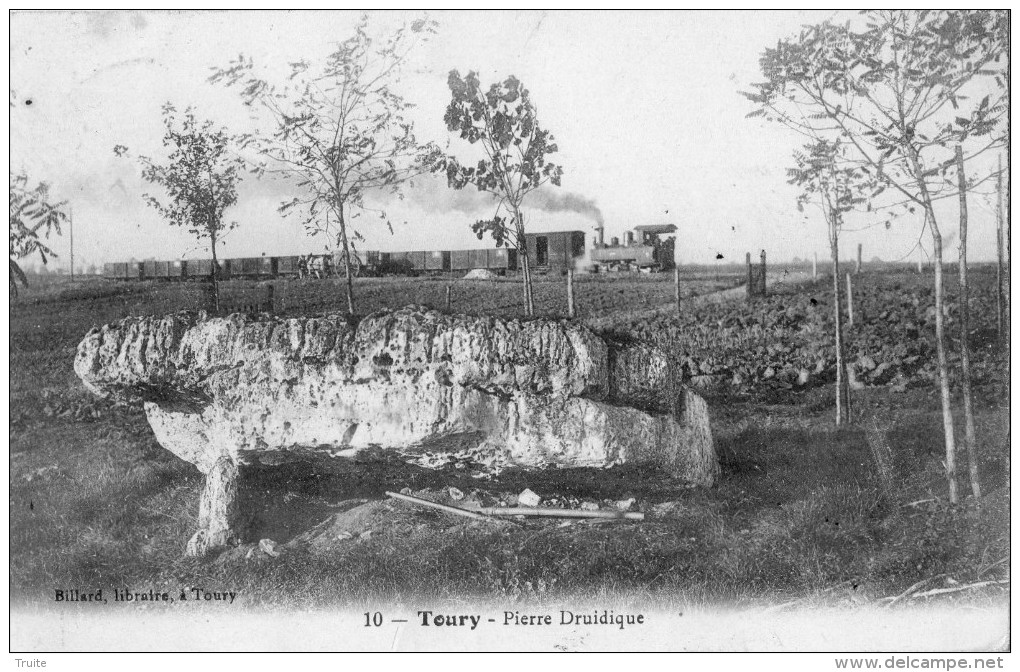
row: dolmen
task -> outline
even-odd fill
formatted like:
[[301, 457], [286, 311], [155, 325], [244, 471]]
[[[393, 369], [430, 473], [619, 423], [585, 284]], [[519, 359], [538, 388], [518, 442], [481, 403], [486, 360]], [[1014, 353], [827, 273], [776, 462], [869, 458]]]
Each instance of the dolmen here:
[[543, 319], [519, 320], [446, 314], [418, 306], [372, 314], [354, 323], [342, 314], [286, 319], [268, 315], [215, 317], [186, 312], [157, 317], [132, 317], [89, 331], [78, 347], [74, 369], [89, 391], [118, 401], [142, 404], [156, 438], [163, 447], [196, 466], [205, 476], [198, 528], [185, 551], [197, 557], [237, 542], [239, 466], [318, 458], [343, 459], [371, 449], [401, 452], [456, 436], [479, 436], [486, 449], [500, 451], [508, 464], [523, 467], [606, 467], [626, 463], [654, 463], [691, 485], [711, 486], [719, 472], [705, 400], [685, 388], [663, 354], [646, 345], [613, 343], [573, 321]]

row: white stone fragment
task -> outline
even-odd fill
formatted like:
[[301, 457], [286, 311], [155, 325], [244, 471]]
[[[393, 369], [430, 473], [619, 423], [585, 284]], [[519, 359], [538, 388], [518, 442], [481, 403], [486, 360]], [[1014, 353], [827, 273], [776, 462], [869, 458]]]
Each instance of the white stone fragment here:
[[542, 502], [541, 497], [530, 489], [526, 489], [518, 495], [517, 500], [519, 505], [529, 507], [536, 507]]

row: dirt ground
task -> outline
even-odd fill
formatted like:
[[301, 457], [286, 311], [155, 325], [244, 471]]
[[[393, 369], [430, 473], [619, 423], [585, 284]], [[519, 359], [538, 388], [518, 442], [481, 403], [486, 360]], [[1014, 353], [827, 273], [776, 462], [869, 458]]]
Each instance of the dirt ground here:
[[[833, 425], [833, 386], [825, 365], [824, 311], [809, 312], [826, 291], [813, 285], [789, 285], [764, 302], [693, 300], [730, 286], [724, 281], [698, 279], [683, 291], [689, 310], [682, 318], [671, 317], [672, 286], [668, 278], [600, 278], [587, 284], [579, 305], [601, 328], [644, 338], [667, 334], [710, 403], [722, 477], [716, 488], [689, 488], [656, 468], [509, 470], [489, 477], [461, 461], [430, 470], [389, 456], [365, 456], [327, 473], [302, 464], [246, 468], [247, 543], [215, 559], [195, 560], [181, 557], [197, 517], [200, 473], [157, 445], [141, 411], [92, 398], [70, 369], [77, 344], [88, 328], [126, 315], [186, 307], [193, 288], [86, 283], [35, 288], [12, 306], [10, 339], [11, 583], [15, 603], [46, 606], [58, 587], [115, 586], [129, 588], [231, 585], [248, 608], [265, 609], [337, 605], [416, 596], [440, 599], [479, 598], [540, 602], [592, 594], [635, 596], [644, 603], [666, 605], [774, 604], [883, 605], [916, 584], [915, 593], [963, 586], [962, 590], [915, 598], [905, 594], [896, 604], [999, 603], [1008, 590], [1009, 530], [1008, 356], [980, 341], [976, 350], [977, 427], [983, 499], [947, 504], [939, 401], [926, 367], [931, 338], [924, 317], [926, 280], [903, 272], [861, 279], [869, 316], [852, 340], [852, 358], [861, 365], [852, 426]], [[469, 520], [391, 500], [384, 493], [405, 491], [450, 504], [511, 505], [526, 487], [551, 506], [619, 508], [646, 513], [644, 521]], [[438, 305], [445, 283], [375, 279], [358, 284], [358, 302], [367, 313], [397, 300]], [[501, 281], [457, 284], [456, 306], [505, 314], [520, 285]], [[877, 304], [910, 295], [922, 297], [910, 324], [891, 323]], [[867, 427], [878, 425], [891, 446], [892, 463], [878, 461]], [[979, 305], [989, 301], [990, 275], [975, 271]], [[811, 377], [803, 385], [782, 374], [810, 366]], [[548, 312], [560, 290], [558, 279], [548, 279]], [[987, 338], [988, 314], [979, 315], [975, 338]], [[768, 346], [790, 342], [795, 333], [803, 344], [773, 351]], [[871, 374], [888, 360], [888, 378]]]

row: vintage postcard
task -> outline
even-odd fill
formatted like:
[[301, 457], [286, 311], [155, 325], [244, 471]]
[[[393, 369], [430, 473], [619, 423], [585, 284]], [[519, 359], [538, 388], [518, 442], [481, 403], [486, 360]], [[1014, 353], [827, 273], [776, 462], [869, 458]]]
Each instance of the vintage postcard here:
[[1010, 655], [1010, 465], [1009, 10], [755, 11], [12, 11], [10, 21], [9, 563], [11, 664], [52, 668], [61, 654], [90, 652], [605, 651], [716, 653], [783, 652], [793, 668], [1001, 668]]

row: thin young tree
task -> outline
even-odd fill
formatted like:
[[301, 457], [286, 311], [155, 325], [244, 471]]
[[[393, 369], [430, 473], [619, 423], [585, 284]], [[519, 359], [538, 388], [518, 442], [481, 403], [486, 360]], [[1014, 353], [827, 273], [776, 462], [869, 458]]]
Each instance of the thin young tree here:
[[981, 492], [972, 399], [969, 338], [970, 334], [968, 272], [967, 263], [967, 243], [968, 229], [967, 188], [962, 146], [957, 145], [955, 154], [959, 196], [960, 211], [959, 248], [959, 295], [961, 382], [964, 410], [965, 431], [964, 436], [965, 448], [968, 455], [969, 476], [972, 493], [975, 498], [980, 498]]
[[364, 198], [373, 191], [400, 194], [403, 184], [425, 171], [438, 150], [432, 145], [419, 143], [406, 113], [412, 106], [394, 88], [411, 51], [437, 29], [434, 21], [419, 19], [401, 27], [380, 42], [368, 33], [368, 17], [362, 17], [352, 36], [340, 43], [317, 69], [307, 59], [288, 64], [289, 73], [284, 83], [277, 83], [244, 54], [224, 68], [215, 68], [209, 81], [237, 89], [244, 103], [269, 120], [268, 128], [241, 135], [241, 146], [255, 151], [258, 157], [252, 168], [256, 175], [275, 174], [291, 179], [301, 194], [281, 204], [280, 214], [298, 216], [310, 235], [323, 234], [341, 250], [348, 312], [355, 313], [353, 278], [359, 264], [352, 243], [363, 238], [353, 223], [363, 212], [374, 212], [393, 231], [384, 211], [371, 209]]
[[[179, 117], [176, 109], [169, 101], [162, 108], [165, 133], [161, 142], [168, 152], [161, 160], [139, 155], [143, 179], [164, 189], [166, 198], [143, 194], [143, 199], [172, 225], [185, 228], [199, 240], [208, 239], [212, 260], [211, 272], [213, 309], [219, 311], [219, 270], [217, 246], [227, 232], [236, 227], [236, 222], [224, 220], [224, 211], [237, 203], [237, 185], [241, 178], [243, 163], [232, 149], [230, 136], [224, 128], [216, 128], [211, 121], [199, 121], [190, 107]], [[121, 144], [113, 149], [118, 156], [126, 156], [128, 149]]]
[[1002, 180], [1003, 174], [1001, 155], [998, 162], [998, 173], [996, 181], [996, 249], [997, 256], [996, 275], [997, 349], [1001, 352], [1006, 344], [1004, 336], [1004, 293], [1003, 272], [1004, 262], [1003, 247], [1005, 242], [1004, 225], [1003, 188]]
[[[528, 194], [546, 183], [561, 185], [562, 167], [547, 161], [545, 157], [559, 151], [552, 134], [540, 126], [529, 92], [514, 75], [491, 85], [487, 91], [483, 91], [477, 73], [472, 71], [463, 77], [455, 70], [449, 74], [448, 83], [452, 96], [444, 118], [449, 130], [473, 145], [480, 145], [484, 154], [474, 167], [463, 165], [454, 157], [446, 157], [435, 164], [437, 170], [445, 172], [450, 186], [458, 190], [470, 184], [479, 190], [493, 194], [498, 200], [493, 219], [476, 221], [471, 227], [480, 240], [488, 232], [499, 247], [506, 245], [516, 249], [523, 273], [526, 313], [530, 318], [535, 312], [530, 261], [525, 237], [526, 222], [522, 207]], [[503, 210], [508, 216], [500, 216]]]
[[[955, 146], [962, 145], [967, 165], [1006, 142], [1000, 129], [1009, 109], [1004, 97], [1009, 17], [1002, 11], [869, 11], [858, 24], [835, 25], [829, 22], [804, 28], [799, 35], [763, 52], [760, 62], [766, 81], [754, 85], [754, 91], [743, 94], [760, 108], [755, 112], [812, 137], [841, 138], [853, 151], [852, 160], [877, 181], [859, 194], [872, 205], [900, 214], [923, 214], [923, 227], [931, 233], [935, 271], [935, 336], [946, 450], [946, 469], [950, 501], [957, 503], [956, 456], [945, 331], [943, 273], [943, 239], [934, 204], [959, 193], [947, 174], [955, 164]], [[967, 184], [971, 189], [991, 178], [992, 170]]]
[[[932, 141], [941, 147], [954, 149], [954, 157], [943, 161], [939, 173], [952, 186], [952, 167], [956, 173], [956, 189], [959, 200], [959, 304], [961, 372], [960, 379], [964, 410], [964, 443], [968, 458], [971, 492], [976, 499], [981, 496], [975, 425], [973, 413], [969, 339], [970, 323], [967, 253], [968, 221], [967, 194], [975, 188], [967, 181], [965, 165], [965, 145], [999, 147], [1008, 145], [1008, 81], [1001, 68], [995, 67], [1001, 61], [1004, 67], [1008, 54], [1008, 22], [999, 14], [986, 12], [974, 13], [961, 12], [944, 15], [936, 14], [919, 18], [912, 36], [911, 49], [916, 65], [927, 70], [929, 78], [936, 77], [963, 92], [973, 81], [975, 67], [978, 76], [994, 78], [994, 86], [969, 113], [959, 114], [959, 99], [966, 99], [964, 93], [947, 95], [954, 109], [954, 117], [944, 124]], [[990, 180], [994, 174], [989, 168], [981, 182]], [[915, 177], [920, 169], [915, 161]], [[901, 22], [899, 26], [908, 27], [909, 23]]]
[[37, 253], [44, 265], [56, 255], [44, 242], [53, 233], [61, 235], [61, 223], [68, 219], [63, 209], [67, 201], [51, 202], [48, 183], [42, 182], [31, 188], [29, 177], [23, 172], [10, 171], [10, 182], [9, 201], [10, 205], [9, 262], [9, 292], [12, 300], [18, 297], [18, 282], [28, 288], [28, 280], [17, 261]]
[[788, 169], [789, 183], [801, 188], [801, 193], [798, 197], [798, 208], [803, 210], [805, 205], [814, 204], [820, 208], [827, 227], [833, 276], [834, 335], [836, 359], [836, 425], [850, 423], [852, 411], [847, 363], [839, 255], [839, 239], [845, 216], [863, 202], [857, 194], [870, 179], [858, 166], [845, 160], [846, 150], [838, 140], [832, 143], [820, 138], [805, 145], [804, 152], [794, 152], [795, 167]]
[[[926, 21], [922, 18], [914, 34], [913, 51], [920, 55], [918, 65], [956, 85], [971, 83], [973, 67], [980, 68], [985, 78], [994, 77], [994, 88], [982, 98], [972, 114], [954, 115], [953, 119], [945, 124], [935, 139], [944, 147], [953, 149], [952, 166], [955, 170], [955, 185], [959, 200], [959, 311], [960, 333], [960, 382], [964, 411], [964, 442], [968, 460], [971, 491], [975, 498], [981, 497], [975, 423], [973, 413], [969, 338], [970, 330], [969, 292], [967, 258], [968, 228], [967, 194], [975, 188], [968, 182], [965, 160], [965, 147], [972, 138], [985, 145], [989, 139], [1000, 146], [1008, 146], [1008, 78], [995, 64], [1008, 58], [1008, 22], [995, 13], [955, 13], [944, 17], [937, 15]], [[943, 165], [941, 173], [950, 182], [953, 171]], [[990, 180], [993, 173], [988, 169], [983, 180]], [[960, 106], [957, 101], [950, 100], [955, 110]], [[995, 172], [996, 178], [1002, 173], [1000, 166]]]

